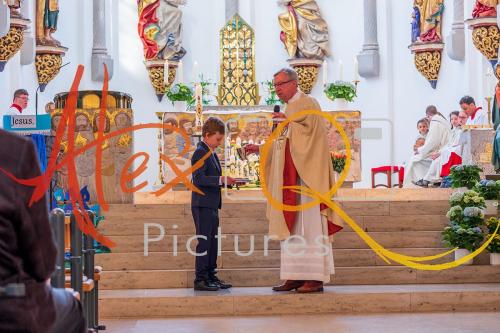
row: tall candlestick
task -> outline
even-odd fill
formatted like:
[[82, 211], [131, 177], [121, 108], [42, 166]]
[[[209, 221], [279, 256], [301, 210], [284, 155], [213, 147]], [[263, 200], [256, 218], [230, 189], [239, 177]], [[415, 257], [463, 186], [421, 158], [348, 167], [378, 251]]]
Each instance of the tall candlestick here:
[[357, 57], [355, 57], [354, 62], [354, 82], [355, 82], [359, 81], [359, 63], [357, 59]]
[[165, 86], [168, 86], [169, 72], [169, 61], [167, 60], [165, 60], [164, 67], [164, 82]]
[[194, 61], [193, 65], [192, 74], [193, 78], [193, 82], [197, 82], [198, 80], [198, 62], [196, 61]]
[[343, 63], [341, 59], [339, 62], [339, 80], [343, 80]]
[[328, 83], [328, 65], [326, 60], [324, 60], [323, 63], [323, 85], [325, 88]]
[[195, 88], [195, 95], [196, 99], [200, 98], [201, 100], [202, 96], [202, 87], [200, 83], [196, 83]]
[[178, 66], [178, 74], [177, 72], [178, 79], [178, 83], [183, 83], [183, 64], [182, 60], [180, 60]]

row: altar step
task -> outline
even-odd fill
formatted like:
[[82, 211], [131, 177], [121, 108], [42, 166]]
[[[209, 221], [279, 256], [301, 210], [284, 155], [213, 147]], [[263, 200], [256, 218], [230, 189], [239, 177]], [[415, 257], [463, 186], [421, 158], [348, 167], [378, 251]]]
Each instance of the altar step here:
[[[165, 236], [159, 241], [152, 241], [148, 242], [145, 248], [144, 235], [128, 236], [110, 236], [110, 238], [118, 244], [112, 250], [113, 253], [123, 253], [144, 252], [146, 248], [149, 253], [173, 251], [176, 243], [178, 252], [187, 252], [186, 245], [195, 233], [187, 235], [179, 235], [175, 238], [166, 232]], [[442, 247], [441, 235], [442, 231], [414, 231], [412, 232], [369, 232], [370, 236], [385, 247], [396, 248], [435, 248]], [[266, 240], [265, 234], [261, 233], [251, 235], [247, 234], [223, 234], [221, 241], [222, 251], [235, 251], [235, 245], [240, 252], [247, 252], [250, 248], [252, 243], [254, 250], [264, 250], [266, 242], [268, 250], [276, 250], [280, 249], [280, 241]], [[333, 249], [368, 249], [368, 245], [354, 232], [342, 231], [335, 236], [333, 245]], [[194, 250], [196, 246], [196, 240], [191, 241], [191, 249]], [[149, 238], [152, 239], [157, 235], [150, 235]], [[445, 225], [444, 223], [440, 229], [444, 229]]]
[[179, 317], [220, 316], [281, 315], [304, 314], [312, 314], [395, 313], [459, 311], [467, 312], [494, 311], [500, 310], [500, 283], [495, 284], [472, 284], [404, 285], [330, 286], [325, 288], [325, 292], [313, 294], [275, 293], [268, 287], [237, 288], [216, 292], [196, 292], [191, 289], [166, 289], [104, 290], [100, 292], [99, 309], [101, 318], [156, 318]]
[[[187, 252], [179, 252], [176, 254], [172, 252], [154, 252], [145, 257], [143, 252], [138, 253], [114, 253], [99, 255], [96, 258], [97, 265], [102, 266], [106, 271], [113, 270], [164, 270], [191, 269], [194, 267], [195, 257], [191, 254]], [[218, 259], [218, 267], [222, 269], [237, 268], [277, 268], [280, 264], [280, 250], [269, 250], [267, 255], [262, 251], [254, 251], [250, 256], [241, 256], [234, 252], [222, 251], [222, 255]], [[336, 267], [388, 266], [389, 265], [370, 249], [334, 249], [333, 254]], [[411, 256], [419, 257], [436, 255], [447, 251], [450, 249], [440, 248], [415, 248], [389, 249], [391, 251]], [[489, 264], [489, 259], [487, 253], [483, 253], [473, 261], [477, 264]], [[441, 263], [453, 261], [453, 253], [441, 258], [433, 261], [432, 263]]]
[[[330, 285], [376, 285], [399, 284], [453, 284], [476, 283], [500, 283], [500, 270], [498, 266], [482, 265], [474, 265], [472, 266], [463, 266], [443, 271], [420, 271], [405, 267], [395, 266], [340, 267], [335, 268], [336, 274], [332, 275]], [[194, 270], [128, 270], [124, 271], [103, 271], [100, 286], [101, 290], [122, 289], [154, 289], [187, 288], [193, 287], [194, 275]], [[230, 282], [236, 287], [270, 287], [280, 282], [279, 268], [233, 268], [219, 270], [219, 278]]]

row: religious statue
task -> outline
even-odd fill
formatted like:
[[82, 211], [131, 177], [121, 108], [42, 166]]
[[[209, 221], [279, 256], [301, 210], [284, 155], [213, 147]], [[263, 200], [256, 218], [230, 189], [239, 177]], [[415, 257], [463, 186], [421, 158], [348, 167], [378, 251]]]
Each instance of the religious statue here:
[[188, 0], [137, 0], [138, 5], [139, 21], [138, 27], [139, 35], [143, 43], [144, 51], [146, 60], [161, 59], [177, 61], [183, 58], [187, 51], [181, 46], [182, 42], [181, 32], [182, 24], [182, 12], [179, 8], [180, 5], [185, 5]]
[[321, 16], [319, 8], [315, 0], [281, 0], [278, 2], [287, 7], [287, 12], [279, 15], [279, 22], [281, 29], [280, 39], [284, 44], [291, 58], [301, 58], [322, 60], [329, 55], [329, 36], [327, 23]]
[[415, 3], [413, 10], [412, 19], [412, 43], [413, 43], [417, 42], [420, 36], [420, 22], [421, 18], [420, 9]]
[[412, 43], [419, 42], [441, 42], [442, 40], [441, 28], [442, 22], [442, 16], [445, 8], [443, 0], [414, 0], [412, 19], [413, 17], [412, 25]]
[[37, 44], [41, 45], [60, 46], [60, 42], [54, 38], [53, 38], [52, 34], [57, 30], [57, 24], [59, 12], [58, 0], [37, 0], [36, 13], [36, 32]]
[[13, 17], [17, 17], [17, 18], [21, 17], [19, 10], [21, 6], [21, 0], [7, 0], [6, 3], [9, 6], [10, 10], [10, 16]]
[[487, 17], [495, 17], [497, 16], [497, 12], [496, 8], [498, 4], [499, 0], [476, 0], [476, 3], [472, 13], [472, 17], [474, 18]]

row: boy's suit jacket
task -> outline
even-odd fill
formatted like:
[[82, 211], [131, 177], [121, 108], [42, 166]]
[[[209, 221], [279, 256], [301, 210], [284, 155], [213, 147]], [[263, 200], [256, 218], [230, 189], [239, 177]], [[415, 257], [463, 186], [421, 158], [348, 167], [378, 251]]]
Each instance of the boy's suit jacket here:
[[[201, 195], [195, 192], [192, 192], [192, 199], [191, 203], [192, 207], [200, 207], [217, 209], [221, 209], [221, 191], [220, 178], [222, 174], [220, 163], [216, 154], [213, 154], [205, 160], [203, 166], [192, 173], [192, 183], [205, 194]], [[211, 150], [209, 148], [204, 142], [199, 142], [191, 160], [192, 166], [196, 163]]]

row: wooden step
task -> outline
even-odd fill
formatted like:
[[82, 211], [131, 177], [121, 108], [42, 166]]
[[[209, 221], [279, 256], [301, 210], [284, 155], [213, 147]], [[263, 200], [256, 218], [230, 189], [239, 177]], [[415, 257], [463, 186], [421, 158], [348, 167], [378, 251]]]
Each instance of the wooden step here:
[[[448, 200], [420, 200], [418, 201], [349, 201], [339, 202], [340, 206], [351, 216], [403, 216], [414, 215], [418, 216], [422, 214], [429, 215], [444, 215], [449, 208]], [[142, 205], [125, 204], [121, 205], [110, 205], [109, 211], [103, 213], [107, 219], [138, 219], [142, 220], [157, 219], [176, 219], [192, 216], [190, 204], [153, 205]], [[266, 218], [266, 207], [265, 203], [248, 201], [247, 203], [231, 203], [225, 204], [219, 214], [220, 218]], [[425, 211], [421, 210], [425, 206]]]
[[[442, 246], [441, 231], [416, 231], [399, 233], [393, 232], [369, 232], [370, 236], [385, 247], [398, 248], [436, 248]], [[253, 235], [253, 242], [252, 241], [252, 235], [241, 234], [239, 235], [229, 235], [223, 235], [222, 242], [222, 249], [226, 251], [234, 251], [236, 242], [240, 251], [248, 251], [253, 243], [255, 250], [264, 250], [266, 238], [264, 234], [259, 234]], [[178, 251], [186, 251], [186, 245], [189, 239], [193, 235], [179, 235], [176, 239], [167, 233], [161, 241], [149, 242], [147, 248], [149, 252], [158, 252], [173, 251], [176, 242]], [[138, 252], [144, 252], [144, 236], [113, 236], [110, 238], [118, 244], [111, 251], [115, 253]], [[335, 236], [333, 244], [333, 249], [367, 249], [368, 245], [354, 232], [340, 232]], [[268, 241], [268, 248], [276, 250], [280, 248], [280, 241]], [[194, 250], [196, 246], [196, 240], [193, 240], [191, 248]], [[149, 239], [154, 239], [156, 236], [150, 234]]]
[[[161, 226], [166, 234], [189, 235], [193, 235], [195, 231], [194, 223], [191, 216], [185, 216], [180, 218], [149, 219], [109, 218], [99, 225], [99, 231], [109, 237], [118, 236], [143, 236], [146, 230], [149, 235], [159, 235], [161, 231], [159, 226]], [[444, 213], [443, 215], [413, 215], [391, 216], [351, 216], [358, 225], [365, 230], [372, 232], [388, 231], [442, 231], [448, 222]], [[268, 232], [268, 221], [264, 218], [235, 218], [220, 218], [220, 226], [224, 234], [264, 234]], [[353, 231], [346, 223], [344, 231]]]
[[472, 312], [500, 310], [500, 284], [441, 285], [399, 285], [333, 286], [326, 287], [324, 293], [307, 294], [285, 293], [275, 293], [269, 288], [256, 287], [250, 288], [236, 288], [215, 292], [196, 292], [192, 289], [106, 290], [101, 291], [99, 297], [100, 318], [156, 318], [175, 317], [274, 315], [294, 314], [359, 313], [382, 313], [448, 311], [463, 311]]
[[[105, 271], [114, 270], [179, 270], [192, 269], [194, 266], [195, 257], [187, 252], [179, 252], [175, 256], [173, 252], [151, 252], [147, 257], [142, 253], [117, 253], [101, 254], [95, 257], [98, 265], [102, 266]], [[265, 255], [264, 251], [256, 250], [251, 256], [239, 256], [235, 252], [223, 251], [221, 256], [218, 260], [219, 268], [278, 268], [280, 264], [280, 250], [271, 250]], [[333, 253], [336, 267], [387, 266], [387, 263], [380, 258], [370, 249], [335, 249]], [[390, 249], [395, 252], [412, 256], [429, 256], [448, 251], [443, 248], [413, 248], [411, 249]], [[489, 257], [487, 253], [483, 253], [475, 259], [475, 264], [485, 264], [489, 263]], [[445, 257], [435, 261], [434, 263], [440, 263], [453, 261], [453, 253]]]
[[[405, 267], [393, 266], [345, 267], [337, 267], [335, 274], [331, 276], [331, 285], [364, 285], [405, 284], [428, 284], [493, 283], [500, 281], [500, 267], [487, 265], [475, 265], [471, 266], [463, 266], [443, 271], [420, 271]], [[194, 270], [128, 270], [126, 271], [106, 271], [101, 274], [100, 289], [153, 289], [184, 288], [193, 287]], [[269, 287], [277, 284], [280, 279], [279, 268], [266, 268], [236, 269], [221, 269], [218, 274], [221, 279], [231, 282], [236, 287]]]

